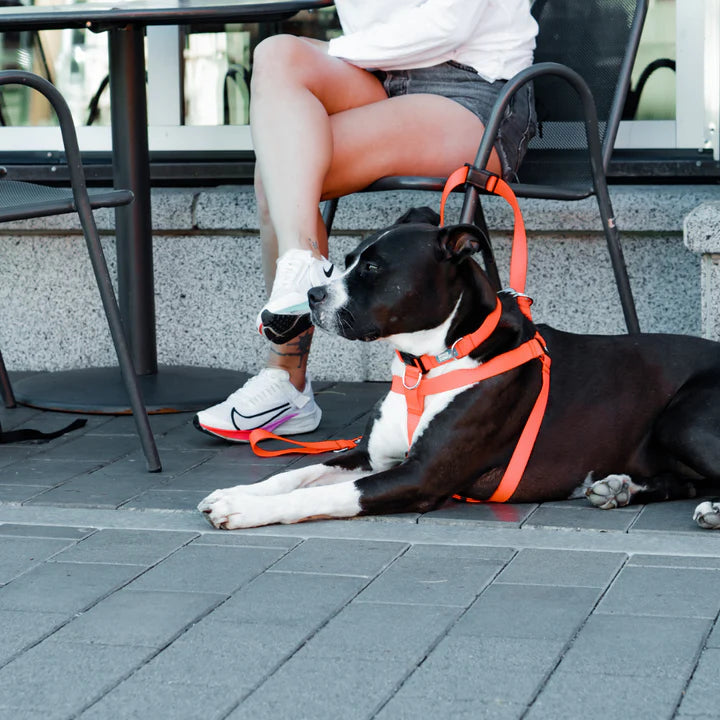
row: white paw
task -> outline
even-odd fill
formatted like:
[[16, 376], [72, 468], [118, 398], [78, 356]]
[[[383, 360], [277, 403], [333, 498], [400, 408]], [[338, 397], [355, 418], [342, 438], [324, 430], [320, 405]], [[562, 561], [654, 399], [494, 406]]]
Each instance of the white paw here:
[[241, 485], [237, 487], [216, 490], [201, 501], [198, 505], [198, 510], [203, 513], [210, 523], [216, 528], [228, 530], [261, 526], [274, 522], [270, 512], [270, 505], [267, 499], [248, 494]]
[[628, 505], [632, 496], [631, 479], [626, 475], [611, 475], [594, 482], [585, 492], [586, 497], [595, 506], [601, 509], [611, 509]]
[[720, 502], [704, 501], [697, 506], [693, 514], [693, 519], [701, 528], [708, 529], [720, 529]]

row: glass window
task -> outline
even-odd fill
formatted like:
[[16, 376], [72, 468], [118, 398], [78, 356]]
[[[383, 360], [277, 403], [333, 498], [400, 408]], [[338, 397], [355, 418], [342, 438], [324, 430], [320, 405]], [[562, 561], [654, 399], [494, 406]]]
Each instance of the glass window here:
[[[282, 31], [326, 40], [341, 31], [333, 8], [314, 11], [305, 11], [282, 23], [229, 25], [199, 32], [192, 27], [149, 27], [146, 42], [150, 150], [182, 152], [188, 150], [199, 151], [252, 150], [247, 124], [252, 51], [263, 38]], [[616, 144], [617, 148], [718, 149], [720, 41], [720, 0], [651, 0], [632, 80], [628, 119], [622, 123]], [[36, 33], [0, 33], [0, 61], [3, 67], [29, 68], [51, 78], [64, 94], [81, 129], [79, 135], [83, 150], [110, 151], [107, 35], [88, 31], [65, 30]], [[30, 98], [23, 89], [4, 90], [0, 100], [0, 149], [27, 148], [37, 150], [59, 147], [59, 137], [34, 129], [53, 122], [44, 101]], [[15, 5], [20, 0], [0, 0]]]

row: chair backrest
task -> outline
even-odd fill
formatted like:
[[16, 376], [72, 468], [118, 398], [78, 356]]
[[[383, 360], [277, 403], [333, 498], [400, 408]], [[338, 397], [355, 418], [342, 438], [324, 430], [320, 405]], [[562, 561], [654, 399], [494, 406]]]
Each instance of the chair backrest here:
[[[556, 62], [569, 66], [584, 78], [596, 100], [604, 163], [606, 169], [618, 129], [649, 0], [534, 0], [531, 11], [540, 25], [534, 62]], [[581, 105], [575, 91], [570, 85], [555, 77], [540, 77], [534, 83], [539, 129], [529, 146], [528, 159], [541, 157], [548, 151], [568, 150], [567, 157], [587, 146]], [[534, 162], [528, 162], [528, 172], [520, 172], [521, 182], [533, 182]], [[585, 167], [576, 169], [574, 180], [579, 180], [586, 171]]]

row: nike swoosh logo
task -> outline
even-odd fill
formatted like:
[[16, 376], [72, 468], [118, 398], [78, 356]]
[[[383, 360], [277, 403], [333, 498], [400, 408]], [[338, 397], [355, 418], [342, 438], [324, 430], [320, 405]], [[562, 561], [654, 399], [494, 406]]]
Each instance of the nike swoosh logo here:
[[244, 428], [236, 421], [236, 417], [241, 418], [246, 421], [251, 419], [257, 423], [252, 427], [259, 427], [275, 419], [289, 408], [291, 404], [287, 403], [265, 411], [252, 415], [246, 416], [239, 412], [234, 407], [231, 412], [231, 421], [237, 430], [248, 430], [247, 424]]
[[332, 275], [334, 271], [334, 264], [331, 264], [329, 268], [330, 269], [328, 269], [324, 267], [323, 270], [324, 275], [329, 279]]

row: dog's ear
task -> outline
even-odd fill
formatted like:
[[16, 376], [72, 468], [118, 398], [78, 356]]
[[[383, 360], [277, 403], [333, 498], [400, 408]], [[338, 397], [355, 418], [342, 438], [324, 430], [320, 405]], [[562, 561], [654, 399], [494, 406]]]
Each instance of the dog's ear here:
[[485, 234], [476, 226], [471, 224], [460, 224], [441, 228], [438, 237], [438, 243], [441, 254], [441, 259], [457, 262], [470, 255], [489, 247], [489, 241]]
[[396, 220], [395, 224], [426, 223], [439, 227], [440, 217], [435, 211], [428, 207], [421, 207], [419, 208], [412, 208], [409, 210]]

